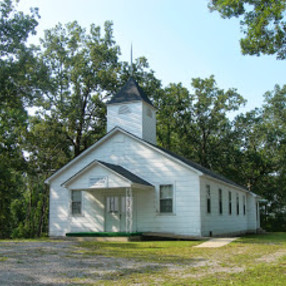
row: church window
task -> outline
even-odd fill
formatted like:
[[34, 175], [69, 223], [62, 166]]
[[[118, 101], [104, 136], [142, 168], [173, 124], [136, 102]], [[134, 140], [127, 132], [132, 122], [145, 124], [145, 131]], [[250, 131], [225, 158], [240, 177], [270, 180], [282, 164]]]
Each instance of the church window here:
[[81, 215], [82, 211], [82, 196], [81, 191], [72, 191], [71, 196], [71, 201], [72, 199], [71, 205], [71, 209], [72, 215]]
[[232, 213], [232, 194], [233, 193], [229, 192], [229, 215], [233, 214]]
[[239, 194], [237, 193], [236, 201], [237, 209], [237, 215], [239, 215], [239, 209], [240, 211], [239, 202]]
[[160, 213], [172, 213], [173, 211], [173, 185], [169, 184], [170, 185], [160, 185]]
[[223, 214], [223, 208], [222, 193], [222, 189], [219, 189], [219, 214]]
[[210, 185], [206, 185], [206, 192], [207, 208], [207, 213], [211, 213], [211, 198]]

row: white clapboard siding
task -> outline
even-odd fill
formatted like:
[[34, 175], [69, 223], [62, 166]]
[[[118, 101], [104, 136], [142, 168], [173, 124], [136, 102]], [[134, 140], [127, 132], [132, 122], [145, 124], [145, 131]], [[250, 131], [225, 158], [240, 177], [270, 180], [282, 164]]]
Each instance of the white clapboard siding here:
[[[97, 190], [93, 190], [85, 194], [83, 200], [83, 207], [84, 211], [82, 217], [71, 217], [70, 208], [70, 191], [62, 187], [61, 185], [85, 166], [96, 159], [120, 165], [141, 177], [155, 186], [155, 190], [133, 190], [134, 198], [134, 216], [136, 219], [133, 226], [133, 231], [175, 232], [179, 234], [192, 235], [200, 236], [200, 219], [199, 215], [200, 209], [199, 178], [196, 173], [180, 164], [175, 162], [159, 152], [151, 149], [147, 146], [122, 133], [117, 133], [106, 142], [98, 147], [90, 153], [84, 156], [66, 169], [51, 182], [51, 190], [50, 236], [63, 236], [66, 232], [75, 231], [104, 231], [104, 192]], [[174, 188], [174, 214], [168, 215], [159, 214], [159, 188], [160, 184], [173, 184]], [[95, 174], [111, 176], [108, 172], [104, 172], [98, 166], [85, 173], [72, 183], [69, 187], [80, 188], [81, 185], [85, 186], [87, 178]], [[91, 199], [91, 194], [95, 199], [94, 203]], [[111, 191], [106, 190], [105, 196]]]
[[[155, 189], [133, 189], [134, 202], [133, 223], [133, 231], [144, 232], [167, 232], [185, 235], [204, 236], [230, 234], [237, 234], [248, 231], [255, 231], [259, 226], [259, 218], [256, 214], [256, 208], [257, 198], [254, 196], [228, 184], [205, 176], [200, 177], [196, 172], [156, 150], [118, 130], [106, 141], [90, 151], [83, 154], [80, 159], [71, 164], [52, 180], [50, 187], [50, 236], [64, 236], [66, 232], [89, 231], [105, 231], [105, 202], [107, 196], [116, 195], [125, 196], [126, 181], [108, 170], [97, 165], [87, 170], [68, 185], [68, 190], [61, 185], [86, 166], [96, 159], [122, 166], [152, 184]], [[71, 194], [69, 189], [88, 189], [88, 178], [93, 177], [107, 176], [109, 185], [118, 189], [95, 189], [83, 192], [83, 212], [81, 216], [71, 217]], [[159, 194], [160, 184], [172, 184], [174, 189], [173, 214], [159, 214]], [[209, 183], [211, 190], [211, 213], [207, 214], [206, 199], [206, 187]], [[219, 214], [218, 189], [222, 188], [223, 200], [223, 214]], [[228, 191], [232, 191], [232, 214], [229, 216], [228, 205]], [[236, 193], [239, 193], [240, 209], [239, 215], [236, 214]], [[246, 195], [246, 215], [243, 214], [243, 195]]]
[[[108, 132], [117, 126], [122, 128], [131, 133], [141, 138], [142, 138], [143, 133], [142, 126], [143, 105], [141, 101], [140, 101], [135, 102], [118, 104], [111, 104], [107, 105], [107, 132]], [[119, 112], [120, 107], [121, 107], [124, 106], [128, 107], [130, 112], [121, 114]]]
[[92, 184], [92, 179], [96, 178], [100, 179], [103, 178], [105, 183], [104, 183], [103, 187], [112, 188], [124, 187], [128, 187], [130, 186], [130, 182], [105, 168], [99, 165], [95, 165], [79, 176], [68, 184], [68, 188], [71, 189], [86, 189], [101, 188], [101, 185], [97, 186]]
[[[213, 236], [227, 234], [237, 234], [246, 232], [256, 230], [256, 225], [252, 225], [248, 222], [253, 221], [253, 208], [255, 211], [255, 201], [250, 194], [224, 183], [223, 182], [219, 183], [214, 180], [203, 177], [201, 179], [201, 218], [202, 236], [209, 236], [211, 231]], [[211, 201], [211, 213], [207, 213], [207, 202], [206, 185], [210, 185]], [[223, 213], [219, 214], [219, 189], [222, 189], [222, 205]], [[232, 192], [232, 215], [229, 214], [229, 192]], [[246, 213], [244, 216], [243, 207], [243, 196], [246, 196]], [[237, 215], [237, 208], [236, 199], [237, 193], [239, 196], [239, 215]]]
[[[156, 113], [154, 108], [148, 104], [142, 101], [134, 102], [116, 104], [111, 104], [107, 105], [107, 132], [108, 132], [117, 126], [122, 128], [127, 131], [151, 143], [156, 144]], [[123, 106], [129, 112], [121, 113], [121, 111]]]
[[143, 128], [142, 133], [143, 139], [153, 144], [156, 144], [156, 112], [154, 108], [147, 104], [143, 102], [142, 101], [143, 107], [142, 124]]

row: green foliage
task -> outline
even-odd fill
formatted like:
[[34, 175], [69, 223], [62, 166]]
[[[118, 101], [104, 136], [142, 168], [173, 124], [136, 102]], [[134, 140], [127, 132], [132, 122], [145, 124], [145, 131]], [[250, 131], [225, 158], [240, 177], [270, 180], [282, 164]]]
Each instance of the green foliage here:
[[242, 17], [241, 23], [241, 27], [245, 37], [240, 42], [243, 54], [255, 55], [266, 54], [276, 54], [278, 59], [286, 59], [286, 53], [285, 45], [286, 37], [286, 23], [285, 18], [286, 4], [286, 0], [278, 0], [274, 1], [264, 0], [257, 1], [251, 0], [211, 0], [209, 6], [211, 11], [217, 10], [223, 18]]
[[0, 174], [0, 237], [5, 237], [10, 235], [12, 228], [10, 220], [11, 213], [10, 206], [13, 199], [19, 197], [19, 190], [23, 185], [23, 181], [21, 177], [26, 166], [21, 147], [24, 132], [27, 127], [27, 112], [25, 108], [33, 99], [37, 94], [36, 75], [37, 71], [41, 68], [33, 54], [34, 47], [27, 47], [25, 43], [29, 35], [34, 33], [37, 25], [37, 10], [33, 10], [29, 16], [16, 11], [14, 5], [15, 1], [5, 0], [0, 2]]
[[[30, 46], [26, 43], [29, 35], [34, 34], [39, 18], [37, 9], [32, 9], [29, 15], [16, 11], [16, 1], [2, 0], [0, 6], [0, 237], [33, 237], [46, 235], [48, 225], [48, 207], [49, 193], [44, 183], [45, 179], [104, 135], [106, 122], [106, 100], [122, 86], [130, 76], [130, 68], [128, 63], [119, 61], [120, 50], [113, 38], [113, 22], [107, 21], [102, 28], [93, 24], [88, 31], [75, 22], [65, 25], [59, 24], [54, 28], [46, 31], [40, 47]], [[278, 230], [285, 228], [286, 198], [286, 107], [286, 86], [276, 86], [274, 90], [265, 94], [265, 103], [263, 107], [237, 116], [234, 121], [229, 121], [229, 113], [238, 110], [246, 102], [235, 89], [223, 90], [218, 87], [213, 76], [205, 79], [197, 78], [192, 79], [190, 91], [181, 84], [172, 83], [163, 89], [145, 57], [140, 57], [134, 62], [132, 75], [157, 107], [157, 133], [159, 145], [188, 158], [225, 176], [259, 194], [268, 200], [263, 210], [262, 223], [268, 229]], [[244, 17], [242, 24], [246, 37], [241, 42], [243, 53], [254, 54], [276, 54], [279, 59], [285, 59], [285, 1], [247, 1], [215, 0], [210, 3], [211, 10], [218, 10], [223, 17]], [[28, 116], [27, 108], [32, 106], [37, 108], [34, 116]]]
[[268, 150], [271, 150], [271, 156], [269, 159], [274, 165], [273, 172], [268, 175], [268, 178], [264, 178], [265, 185], [264, 188], [264, 194], [266, 198], [269, 198], [269, 203], [265, 206], [265, 210], [264, 214], [265, 218], [265, 223], [268, 229], [278, 230], [285, 229], [286, 225], [286, 84], [282, 87], [276, 85], [274, 90], [265, 94], [265, 103], [263, 107], [263, 118], [266, 140], [264, 147]]
[[106, 120], [105, 116], [106, 110], [103, 100], [114, 88], [116, 81], [116, 72], [119, 67], [118, 60], [119, 48], [115, 44], [113, 37], [112, 22], [106, 22], [104, 28], [104, 34], [102, 37], [100, 27], [91, 24], [89, 34], [75, 21], [64, 26], [59, 24], [53, 29], [45, 31], [45, 37], [42, 41], [43, 52], [42, 59], [48, 68], [50, 76], [48, 81], [49, 85], [49, 90], [45, 93], [43, 98], [38, 102], [38, 106], [42, 107], [42, 114], [44, 121], [53, 122], [51, 126], [60, 129], [73, 148], [73, 156], [77, 155], [105, 134], [105, 126]]
[[169, 85], [155, 101], [158, 111], [158, 137], [162, 146], [184, 156], [194, 160], [204, 166], [219, 171], [223, 171], [229, 157], [228, 154], [231, 150], [230, 146], [232, 142], [231, 129], [231, 123], [227, 116], [229, 112], [237, 110], [245, 101], [233, 88], [225, 91], [217, 87], [214, 77], [203, 79], [198, 78], [192, 79], [193, 94], [180, 84], [177, 85], [173, 84]]

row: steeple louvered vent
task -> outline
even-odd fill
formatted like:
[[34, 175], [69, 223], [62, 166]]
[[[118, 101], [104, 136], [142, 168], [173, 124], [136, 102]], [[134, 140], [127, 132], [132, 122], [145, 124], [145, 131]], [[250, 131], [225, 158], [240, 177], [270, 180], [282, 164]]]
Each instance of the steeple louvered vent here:
[[107, 132], [108, 132], [117, 126], [151, 143], [156, 144], [156, 111], [152, 104], [152, 103], [139, 86], [135, 80], [131, 77], [118, 93], [113, 96], [107, 104]]
[[131, 113], [131, 111], [129, 107], [125, 105], [121, 106], [120, 106], [118, 110], [118, 114], [126, 114]]

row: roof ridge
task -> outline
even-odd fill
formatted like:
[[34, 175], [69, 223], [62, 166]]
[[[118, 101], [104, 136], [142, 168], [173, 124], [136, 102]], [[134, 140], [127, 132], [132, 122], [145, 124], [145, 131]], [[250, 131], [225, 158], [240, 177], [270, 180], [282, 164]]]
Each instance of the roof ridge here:
[[197, 163], [191, 160], [181, 156], [171, 151], [164, 149], [164, 148], [157, 145], [151, 143], [133, 134], [119, 126], [116, 126], [113, 128], [96, 142], [89, 147], [84, 151], [67, 163], [60, 168], [52, 175], [48, 178], [46, 179], [45, 183], [48, 183], [49, 180], [57, 174], [61, 170], [71, 164], [71, 162], [81, 156], [85, 153], [90, 151], [98, 142], [104, 140], [104, 138], [108, 137], [109, 134], [113, 133], [116, 129], [122, 131], [139, 140], [157, 149], [158, 149], [167, 154], [197, 170], [202, 172], [204, 174], [220, 180], [225, 182], [226, 183], [230, 184], [250, 192], [247, 188], [236, 183], [229, 179], [228, 179], [221, 175], [216, 173], [208, 168], [204, 167]]
[[153, 147], [160, 150], [177, 159], [195, 169], [202, 172], [203, 174], [208, 175], [214, 178], [218, 179], [227, 183], [243, 189], [249, 192], [250, 192], [246, 187], [242, 186], [227, 178], [222, 175], [215, 172], [191, 160], [177, 154], [160, 146], [151, 143], [137, 136], [122, 128], [117, 126], [116, 128], [118, 128], [131, 135]]

